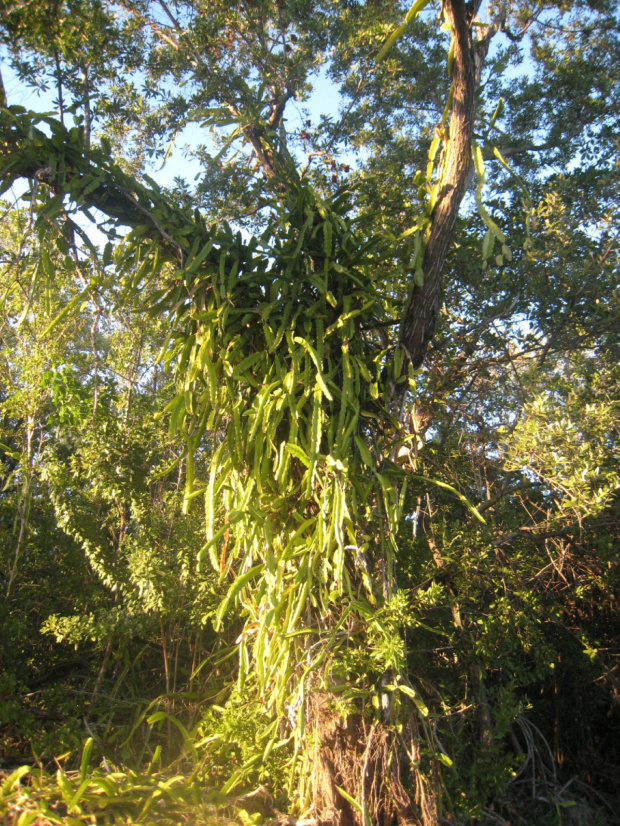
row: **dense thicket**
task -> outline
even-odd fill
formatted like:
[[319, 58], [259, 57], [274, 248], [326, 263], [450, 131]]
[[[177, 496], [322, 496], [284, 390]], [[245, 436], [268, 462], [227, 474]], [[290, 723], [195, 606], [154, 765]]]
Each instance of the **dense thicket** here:
[[[7, 2], [2, 3], [0, 318], [0, 587], [0, 768], [5, 775], [0, 811], [8, 822], [207, 822], [235, 818], [245, 826], [275, 820], [322, 824], [615, 823], [620, 802], [619, 409], [618, 237], [620, 20], [614, 2], [417, 3], [409, 10], [390, 0], [332, 0]], [[339, 117], [318, 116], [308, 97], [318, 74], [340, 102]], [[44, 91], [56, 111], [36, 114], [18, 105], [22, 88]]]

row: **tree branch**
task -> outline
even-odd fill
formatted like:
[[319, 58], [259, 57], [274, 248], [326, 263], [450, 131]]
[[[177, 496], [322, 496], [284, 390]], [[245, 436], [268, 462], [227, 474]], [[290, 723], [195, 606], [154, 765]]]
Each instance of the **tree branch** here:
[[[162, 240], [161, 246], [175, 259], [183, 261], [183, 250], [168, 228], [188, 223], [186, 217], [181, 215], [178, 209], [157, 192], [150, 190], [125, 174], [98, 148], [89, 153], [81, 140], [72, 138], [71, 133], [58, 122], [53, 123], [53, 137], [49, 138], [35, 127], [42, 120], [50, 122], [48, 118], [39, 118], [32, 113], [24, 114], [20, 113], [16, 118], [8, 114], [0, 116], [0, 181], [4, 189], [20, 178], [34, 180], [46, 185], [57, 195], [69, 195], [78, 206], [87, 208], [94, 207], [125, 226], [134, 227], [148, 223]], [[165, 216], [163, 220], [154, 214], [155, 203]]]

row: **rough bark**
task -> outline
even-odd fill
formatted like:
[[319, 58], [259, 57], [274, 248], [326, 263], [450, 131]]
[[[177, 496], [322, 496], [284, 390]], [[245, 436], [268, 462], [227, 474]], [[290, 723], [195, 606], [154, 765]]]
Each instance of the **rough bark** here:
[[[330, 706], [328, 695], [316, 691], [310, 699], [310, 720], [315, 740], [313, 775], [314, 793], [314, 818], [319, 826], [362, 826], [364, 822], [389, 826], [428, 826], [432, 821], [428, 816], [428, 801], [405, 790], [401, 776], [401, 753], [388, 723], [369, 723], [358, 714], [352, 714], [344, 720], [338, 710]], [[341, 788], [365, 810], [366, 818], [342, 795]]]
[[476, 60], [471, 25], [473, 10], [462, 0], [445, 0], [444, 11], [452, 30], [454, 42], [453, 81], [453, 103], [446, 149], [445, 164], [436, 205], [433, 212], [422, 265], [423, 275], [423, 286], [414, 285], [401, 326], [401, 340], [414, 367], [419, 367], [424, 361], [428, 346], [434, 334], [437, 313], [440, 307], [441, 295], [441, 279], [448, 251], [452, 241], [458, 211], [466, 189], [471, 161], [471, 144], [474, 128], [476, 84]]

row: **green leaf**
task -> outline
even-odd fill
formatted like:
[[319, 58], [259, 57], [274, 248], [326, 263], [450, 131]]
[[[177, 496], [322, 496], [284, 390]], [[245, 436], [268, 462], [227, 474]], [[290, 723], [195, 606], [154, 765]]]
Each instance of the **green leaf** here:
[[287, 452], [294, 456], [302, 462], [306, 468], [310, 467], [311, 463], [310, 459], [303, 449], [297, 445], [288, 443], [285, 445]]
[[220, 605], [216, 614], [216, 620], [214, 624], [215, 628], [219, 631], [221, 627], [221, 621], [232, 602], [240, 591], [244, 587], [262, 571], [264, 567], [264, 563], [259, 563], [238, 577], [231, 586], [225, 598]]
[[407, 696], [411, 699], [422, 716], [427, 717], [429, 713], [428, 708], [426, 705], [413, 688], [401, 683], [398, 686], [399, 691]]
[[[165, 720], [170, 722], [177, 727], [182, 736], [185, 746], [189, 751], [195, 762], [198, 759], [196, 750], [193, 744], [193, 738], [182, 723], [173, 715], [160, 710], [147, 718], [147, 723], [152, 726], [159, 722]], [[171, 784], [177, 778], [172, 778], [165, 782]]]
[[429, 3], [431, 0], [416, 0], [410, 8], [405, 17], [404, 21], [389, 37], [377, 56], [377, 62], [383, 60], [387, 53], [404, 33], [409, 25]]
[[410, 477], [415, 479], [435, 485], [450, 492], [458, 498], [467, 508], [482, 524], [486, 524], [486, 521], [474, 506], [470, 503], [468, 499], [455, 488], [451, 485], [443, 481], [415, 474], [410, 474]]
[[452, 760], [446, 754], [442, 752], [438, 752], [436, 755], [439, 761], [444, 765], [449, 768], [453, 768], [454, 764]]
[[333, 232], [331, 223], [328, 220], [323, 223], [324, 251], [326, 258], [331, 257], [332, 251], [332, 232]]
[[363, 814], [363, 810], [361, 804], [357, 801], [342, 788], [336, 785], [338, 791], [346, 801], [350, 804], [361, 814]]
[[354, 435], [354, 440], [359, 452], [363, 462], [369, 467], [374, 467], [375, 463], [373, 461], [372, 456], [367, 446], [361, 437]]
[[226, 524], [216, 532], [214, 536], [204, 545], [203, 545], [198, 554], [198, 562], [202, 563], [210, 549], [222, 539], [227, 530], [241, 520], [245, 515], [242, 511], [232, 515]]
[[72, 812], [77, 809], [79, 811], [78, 805], [83, 796], [87, 789], [90, 783], [90, 779], [84, 779], [80, 784], [77, 790], [71, 799], [70, 803], [68, 805], [68, 811]]
[[21, 812], [21, 813], [16, 823], [16, 826], [29, 826], [36, 821], [39, 817], [39, 812], [25, 810]]
[[304, 349], [308, 352], [317, 370], [316, 377], [317, 382], [321, 390], [328, 400], [333, 401], [333, 397], [327, 386], [323, 377], [321, 368], [316, 350], [312, 346], [307, 340], [296, 335], [293, 340], [297, 343], [301, 344]]
[[31, 770], [29, 766], [21, 766], [13, 771], [2, 783], [2, 795], [4, 796], [8, 795], [14, 786], [20, 782], [22, 778], [29, 774]]
[[66, 316], [70, 314], [72, 310], [79, 306], [82, 302], [95, 288], [101, 284], [102, 280], [98, 275], [90, 280], [88, 284], [80, 293], [70, 300], [60, 313], [56, 317], [45, 329], [42, 334], [42, 338], [46, 338]]
[[82, 754], [80, 770], [80, 779], [82, 782], [86, 778], [92, 754], [94, 742], [92, 737], [89, 737], [85, 743]]

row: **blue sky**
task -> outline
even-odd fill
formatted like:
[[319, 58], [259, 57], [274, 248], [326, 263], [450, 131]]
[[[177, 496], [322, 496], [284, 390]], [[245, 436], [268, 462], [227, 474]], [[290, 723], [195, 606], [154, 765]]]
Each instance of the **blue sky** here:
[[[209, 131], [196, 124], [190, 124], [177, 137], [172, 152], [164, 167], [159, 160], [148, 170], [148, 174], [164, 186], [172, 184], [175, 177], [179, 176], [185, 178], [191, 186], [193, 179], [200, 171], [200, 166], [196, 161], [189, 157], [185, 147], [209, 142]], [[312, 80], [313, 90], [308, 99], [300, 103], [291, 100], [286, 111], [287, 131], [292, 132], [300, 130], [305, 120], [305, 111], [309, 112], [311, 119], [317, 123], [321, 116], [338, 117], [340, 99], [337, 87], [331, 82], [324, 68]], [[31, 89], [18, 78], [12, 70], [6, 58], [6, 54], [0, 53], [0, 65], [9, 105], [20, 105], [37, 112], [55, 112], [55, 91], [51, 89], [44, 93]]]

